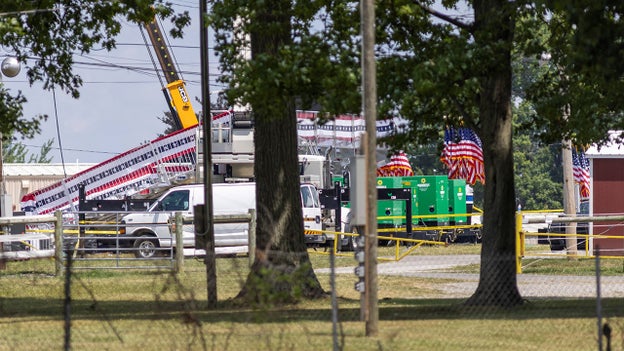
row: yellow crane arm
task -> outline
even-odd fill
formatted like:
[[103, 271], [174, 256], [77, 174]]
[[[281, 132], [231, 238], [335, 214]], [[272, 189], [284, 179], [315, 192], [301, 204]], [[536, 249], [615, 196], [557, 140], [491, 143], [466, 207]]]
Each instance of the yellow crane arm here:
[[178, 127], [182, 129], [196, 125], [198, 120], [192, 105], [183, 80], [179, 78], [178, 72], [176, 70], [173, 61], [159, 25], [158, 24], [156, 18], [151, 22], [145, 24], [149, 37], [167, 82], [165, 97], [171, 108], [171, 112], [178, 123]]

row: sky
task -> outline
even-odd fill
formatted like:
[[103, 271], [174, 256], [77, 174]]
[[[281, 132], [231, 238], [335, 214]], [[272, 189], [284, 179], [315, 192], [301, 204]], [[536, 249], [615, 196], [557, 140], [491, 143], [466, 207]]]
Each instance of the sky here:
[[[82, 56], [75, 55], [75, 72], [85, 81], [80, 90], [80, 99], [74, 99], [57, 88], [56, 94], [43, 90], [41, 84], [29, 86], [24, 67], [18, 76], [12, 78], [2, 77], [5, 87], [11, 90], [21, 90], [28, 100], [24, 107], [24, 115], [29, 118], [38, 114], [47, 114], [49, 119], [41, 124], [41, 134], [32, 139], [22, 140], [30, 152], [37, 154], [46, 140], [54, 139], [53, 149], [50, 154], [53, 163], [99, 163], [151, 140], [163, 133], [167, 126], [159, 120], [169, 110], [152, 62], [138, 25], [124, 21], [122, 33], [117, 38], [118, 45], [114, 51], [98, 50]], [[173, 0], [177, 12], [188, 11], [192, 19], [191, 25], [185, 29], [183, 39], [168, 37], [172, 54], [175, 58], [196, 112], [201, 110], [199, 19], [199, 2], [195, 0]], [[214, 81], [219, 66], [212, 52], [212, 44], [209, 39], [211, 92], [215, 93], [220, 89]], [[160, 21], [164, 32], [168, 34], [170, 27], [168, 21]], [[7, 54], [0, 51], [0, 58]]]

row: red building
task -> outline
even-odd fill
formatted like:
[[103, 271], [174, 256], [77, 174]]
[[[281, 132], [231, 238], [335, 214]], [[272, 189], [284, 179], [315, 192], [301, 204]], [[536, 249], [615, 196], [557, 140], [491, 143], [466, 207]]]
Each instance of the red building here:
[[[591, 185], [590, 204], [590, 215], [594, 216], [611, 215], [624, 215], [624, 144], [613, 142], [598, 149], [594, 145], [587, 150], [586, 155], [590, 162]], [[593, 239], [594, 252], [597, 248], [603, 256], [615, 255], [620, 256], [624, 255], [624, 221], [611, 221], [609, 222], [595, 222], [591, 228], [591, 232], [595, 235], [622, 236], [622, 239], [613, 238]], [[612, 139], [621, 132], [612, 132]]]

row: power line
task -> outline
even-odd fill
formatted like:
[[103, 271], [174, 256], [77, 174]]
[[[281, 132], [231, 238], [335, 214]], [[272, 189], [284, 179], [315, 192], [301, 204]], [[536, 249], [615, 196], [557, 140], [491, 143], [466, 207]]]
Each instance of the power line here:
[[[109, 62], [99, 59], [93, 57], [83, 56], [79, 56], [91, 60], [97, 61], [98, 62], [75, 61], [73, 65], [91, 67], [102, 69], [108, 69], [106, 68], [121, 70], [128, 70], [134, 72], [138, 74], [142, 74], [147, 76], [154, 77], [157, 75], [154, 71], [154, 68], [148, 67], [134, 66], [126, 64], [120, 64]], [[199, 76], [201, 72], [195, 71], [184, 70], [180, 72], [186, 75], [193, 76]], [[210, 75], [215, 78], [216, 78], [224, 75], [216, 72], [215, 74]], [[199, 84], [199, 82], [195, 80], [184, 80], [187, 82], [192, 83]], [[28, 59], [37, 60], [37, 57], [28, 57]], [[118, 81], [112, 81], [109, 83], [118, 83]]]
[[[63, 147], [63, 150], [66, 151], [80, 152], [89, 153], [101, 154], [116, 155], [120, 154], [120, 152], [102, 151], [79, 149], [69, 148]], [[27, 147], [36, 148], [41, 149], [42, 145], [22, 144], [23, 145]], [[59, 149], [61, 148], [52, 146], [49, 148], [56, 150], [61, 150]]]

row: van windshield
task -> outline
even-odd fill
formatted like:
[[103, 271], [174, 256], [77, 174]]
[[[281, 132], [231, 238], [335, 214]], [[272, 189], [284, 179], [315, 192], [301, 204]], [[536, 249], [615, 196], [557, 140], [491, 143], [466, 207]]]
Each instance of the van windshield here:
[[165, 196], [161, 200], [157, 202], [155, 210], [166, 211], [189, 211], [189, 190], [179, 190], [177, 191], [173, 191]]

